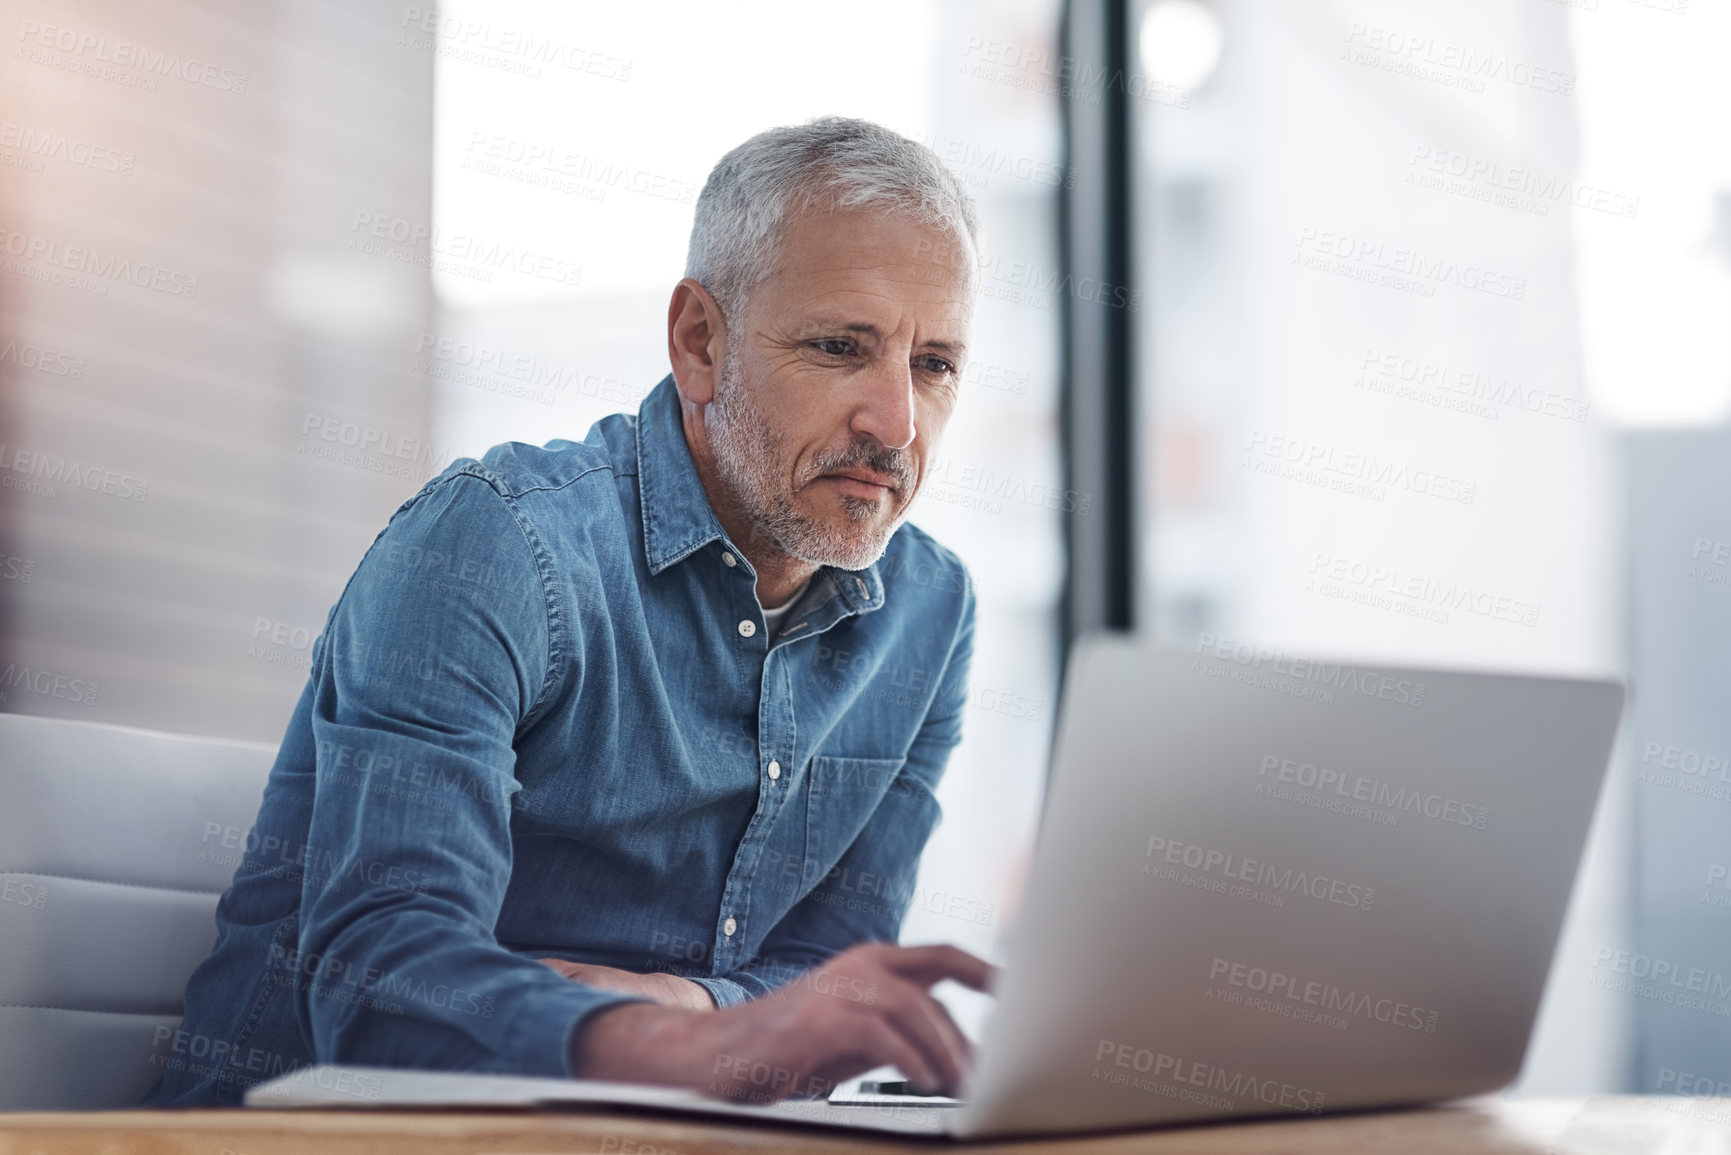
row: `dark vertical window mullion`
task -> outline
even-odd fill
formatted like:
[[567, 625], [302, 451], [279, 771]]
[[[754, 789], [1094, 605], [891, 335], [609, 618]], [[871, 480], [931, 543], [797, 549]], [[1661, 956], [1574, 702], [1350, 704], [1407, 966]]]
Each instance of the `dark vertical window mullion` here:
[[1080, 634], [1095, 629], [1128, 630], [1134, 626], [1135, 579], [1133, 349], [1132, 195], [1130, 5], [1126, 0], [1071, 0], [1065, 5], [1060, 43], [1065, 160], [1075, 179], [1060, 190], [1060, 260], [1066, 292], [1061, 296], [1063, 360], [1060, 403], [1066, 487], [1079, 498], [1065, 518], [1066, 578], [1060, 626], [1064, 649]]

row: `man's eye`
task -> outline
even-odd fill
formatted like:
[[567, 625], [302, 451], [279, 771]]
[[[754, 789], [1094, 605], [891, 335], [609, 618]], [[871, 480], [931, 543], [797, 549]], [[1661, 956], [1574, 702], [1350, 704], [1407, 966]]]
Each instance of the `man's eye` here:
[[944, 375], [954, 375], [956, 371], [955, 366], [950, 362], [940, 357], [928, 357], [921, 360], [922, 368], [927, 372]]
[[843, 356], [851, 351], [851, 342], [844, 339], [820, 339], [811, 343], [821, 352], [833, 356]]

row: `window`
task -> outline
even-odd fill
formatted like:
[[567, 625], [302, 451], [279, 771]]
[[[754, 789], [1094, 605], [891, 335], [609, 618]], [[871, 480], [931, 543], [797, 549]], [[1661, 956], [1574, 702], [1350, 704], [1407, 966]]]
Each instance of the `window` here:
[[1701, 766], [1728, 746], [1718, 659], [1731, 626], [1725, 496], [1726, 416], [1731, 407], [1731, 278], [1726, 245], [1731, 159], [1718, 118], [1729, 94], [1717, 59], [1731, 41], [1726, 12], [1676, 0], [1372, 4], [1157, 0], [1136, 4], [1142, 65], [1182, 97], [1134, 103], [1138, 264], [1152, 301], [1139, 332], [1140, 620], [1174, 645], [1209, 636], [1367, 661], [1629, 677], [1631, 704], [1522, 1085], [1526, 1090], [1663, 1089], [1662, 1070], [1727, 1078], [1714, 1012], [1692, 1011], [1593, 985], [1604, 950], [1715, 970], [1731, 939], [1712, 868], [1731, 859], [1725, 816]]

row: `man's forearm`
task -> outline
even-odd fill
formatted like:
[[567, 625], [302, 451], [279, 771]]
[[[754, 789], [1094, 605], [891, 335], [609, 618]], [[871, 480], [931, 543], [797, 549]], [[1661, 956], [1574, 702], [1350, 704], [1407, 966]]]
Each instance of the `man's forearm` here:
[[718, 1008], [732, 1006], [766, 996], [820, 963], [828, 954], [803, 960], [798, 963], [758, 960], [724, 975], [711, 977], [703, 976], [692, 980], [708, 991]]
[[581, 1021], [571, 1035], [570, 1071], [578, 1078], [645, 1083], [665, 1083], [691, 1086], [701, 1071], [692, 1070], [701, 1024], [693, 1020], [712, 1017], [699, 1012], [646, 1003], [633, 1003], [601, 1009]]
[[578, 963], [556, 958], [548, 957], [535, 959], [571, 980], [597, 989], [647, 998], [666, 1006], [696, 1011], [708, 1011], [720, 1006], [719, 1002], [705, 986], [686, 978], [663, 972], [637, 972], [603, 965]]

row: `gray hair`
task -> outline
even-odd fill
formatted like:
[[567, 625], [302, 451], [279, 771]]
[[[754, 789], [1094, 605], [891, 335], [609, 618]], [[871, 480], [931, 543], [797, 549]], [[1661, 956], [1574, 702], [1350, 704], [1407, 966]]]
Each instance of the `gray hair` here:
[[728, 152], [711, 171], [697, 201], [685, 274], [701, 283], [730, 317], [742, 307], [748, 294], [772, 273], [780, 252], [787, 219], [818, 204], [834, 209], [881, 209], [953, 235], [967, 255], [969, 276], [978, 251], [978, 216], [971, 197], [930, 148], [877, 124], [859, 119], [823, 116], [799, 126], [780, 126], [757, 134]]

